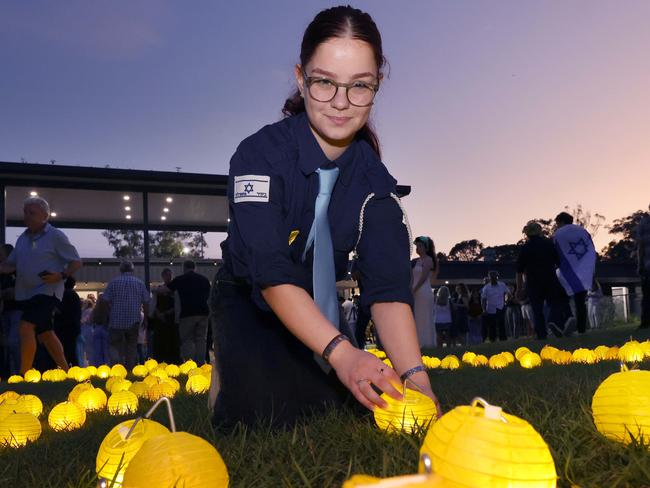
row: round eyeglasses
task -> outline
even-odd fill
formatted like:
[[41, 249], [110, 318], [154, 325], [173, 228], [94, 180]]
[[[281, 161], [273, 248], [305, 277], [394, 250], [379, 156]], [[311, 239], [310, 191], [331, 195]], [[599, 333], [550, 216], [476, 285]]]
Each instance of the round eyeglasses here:
[[309, 95], [315, 100], [321, 102], [329, 102], [335, 98], [339, 88], [345, 88], [348, 101], [351, 105], [359, 107], [364, 107], [372, 105], [376, 94], [379, 89], [379, 84], [371, 84], [360, 81], [356, 81], [348, 83], [340, 83], [324, 77], [318, 77], [308, 76], [303, 70], [303, 76], [308, 89]]

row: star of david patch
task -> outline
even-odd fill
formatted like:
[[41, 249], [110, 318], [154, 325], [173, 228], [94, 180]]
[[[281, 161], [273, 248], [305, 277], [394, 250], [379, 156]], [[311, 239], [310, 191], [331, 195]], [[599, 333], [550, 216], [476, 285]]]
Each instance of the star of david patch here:
[[243, 175], [234, 177], [234, 203], [253, 202], [269, 202], [270, 186], [270, 176], [262, 175]]

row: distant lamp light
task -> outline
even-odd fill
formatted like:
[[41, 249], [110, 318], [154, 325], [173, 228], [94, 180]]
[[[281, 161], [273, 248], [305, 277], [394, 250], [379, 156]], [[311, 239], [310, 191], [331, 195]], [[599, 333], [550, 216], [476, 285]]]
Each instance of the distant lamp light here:
[[445, 282], [445, 285], [448, 285], [449, 283], [449, 282], [447, 279]]
[[30, 194], [30, 196], [34, 197], [38, 196], [38, 193], [35, 191], [31, 191]]
[[182, 252], [184, 253], [182, 254], [186, 254], [188, 253], [190, 249], [187, 247], [183, 247]]
[[131, 215], [128, 215], [127, 213], [126, 218], [128, 220], [132, 219], [131, 218]]
[[227, 218], [227, 222], [230, 222], [230, 218]]
[[124, 208], [127, 212], [131, 210], [131, 207], [129, 206], [125, 206]]
[[165, 221], [167, 218], [167, 217], [163, 215], [162, 217], [161, 215], [161, 220]]
[[165, 207], [164, 209], [163, 207], [163, 212], [167, 213], [169, 212], [169, 208]]
[[130, 200], [130, 196], [128, 195], [124, 195], [123, 198], [124, 201], [128, 201]]
[[57, 215], [57, 213], [55, 212], [51, 212], [50, 215], [52, 217], [56, 217]]
[[166, 197], [166, 202], [168, 203], [172, 203], [173, 201], [172, 197]]

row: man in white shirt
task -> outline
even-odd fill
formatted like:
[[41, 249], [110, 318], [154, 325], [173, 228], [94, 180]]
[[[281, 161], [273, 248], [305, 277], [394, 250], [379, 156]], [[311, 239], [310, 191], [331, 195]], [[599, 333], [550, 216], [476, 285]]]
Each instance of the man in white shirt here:
[[499, 340], [507, 340], [505, 328], [505, 309], [506, 295], [510, 292], [506, 284], [498, 280], [499, 276], [497, 271], [491, 271], [488, 273], [489, 281], [481, 290], [481, 300], [484, 312], [484, 317], [489, 339], [491, 342], [495, 342], [498, 334]]

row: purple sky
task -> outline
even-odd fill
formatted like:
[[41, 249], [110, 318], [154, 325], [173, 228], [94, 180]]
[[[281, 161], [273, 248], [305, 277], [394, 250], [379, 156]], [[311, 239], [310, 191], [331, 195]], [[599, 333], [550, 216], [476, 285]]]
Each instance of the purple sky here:
[[[381, 30], [391, 71], [378, 96], [374, 118], [382, 143], [385, 162], [398, 181], [414, 188], [405, 203], [415, 235], [429, 234], [443, 252], [462, 239], [478, 238], [487, 245], [516, 242], [526, 219], [549, 216], [577, 203], [612, 220], [648, 206], [650, 174], [650, 3], [646, 0], [606, 1], [423, 1], [360, 1], [353, 4], [371, 13]], [[6, 0], [0, 3], [0, 160], [42, 162], [163, 170], [227, 174], [228, 162], [239, 141], [263, 125], [278, 120], [283, 101], [293, 87], [292, 68], [297, 59], [303, 30], [319, 9], [339, 2], [291, 1], [137, 1], [32, 1]], [[96, 232], [71, 232], [84, 257], [111, 254]], [[209, 256], [219, 256], [219, 235], [210, 236]], [[595, 238], [599, 249], [610, 239], [603, 228]]]

